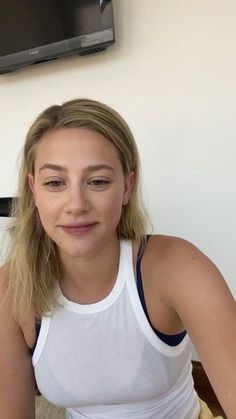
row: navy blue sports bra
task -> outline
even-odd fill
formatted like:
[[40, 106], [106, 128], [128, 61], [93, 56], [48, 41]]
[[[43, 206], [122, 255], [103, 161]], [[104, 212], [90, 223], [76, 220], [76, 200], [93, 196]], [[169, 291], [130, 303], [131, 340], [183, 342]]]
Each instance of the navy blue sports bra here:
[[143, 287], [141, 269], [141, 262], [145, 247], [151, 235], [147, 235], [146, 238], [146, 242], [144, 246], [140, 246], [138, 253], [138, 255], [136, 265], [136, 278], [137, 288], [139, 296], [143, 309], [148, 320], [150, 325], [157, 336], [165, 343], [171, 346], [176, 346], [182, 341], [186, 334], [186, 330], [178, 334], [172, 335], [163, 334], [153, 327], [150, 320], [146, 305]]
[[[150, 325], [157, 336], [165, 343], [171, 346], [175, 346], [177, 345], [182, 341], [186, 334], [186, 331], [173, 335], [167, 335], [160, 332], [153, 327], [150, 320], [146, 305], [144, 293], [143, 288], [141, 270], [141, 262], [145, 247], [148, 241], [150, 236], [146, 236], [146, 242], [144, 246], [142, 245], [139, 250], [136, 265], [136, 276], [137, 288], [139, 296], [143, 309], [148, 320]], [[34, 346], [31, 351], [33, 355], [33, 353], [36, 346], [37, 341], [39, 334], [41, 325], [41, 321], [37, 320], [35, 324], [36, 332], [36, 342]]]

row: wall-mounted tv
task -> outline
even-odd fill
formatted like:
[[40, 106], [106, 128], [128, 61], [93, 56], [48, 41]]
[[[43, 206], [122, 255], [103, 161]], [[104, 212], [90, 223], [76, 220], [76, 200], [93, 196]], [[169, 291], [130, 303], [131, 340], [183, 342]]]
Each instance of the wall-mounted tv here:
[[75, 54], [85, 55], [105, 50], [107, 47], [115, 42], [113, 11], [111, 0], [0, 0], [0, 74], [8, 73], [22, 67]]

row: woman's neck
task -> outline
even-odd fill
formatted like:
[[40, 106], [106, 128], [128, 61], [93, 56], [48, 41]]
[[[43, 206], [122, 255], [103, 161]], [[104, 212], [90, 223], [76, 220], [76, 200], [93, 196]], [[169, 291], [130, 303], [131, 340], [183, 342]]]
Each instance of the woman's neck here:
[[119, 265], [120, 245], [118, 238], [102, 245], [100, 249], [97, 249], [96, 253], [85, 256], [81, 258], [76, 258], [61, 254], [62, 274], [59, 283], [64, 296], [70, 300], [82, 304], [89, 304], [94, 303], [106, 297], [110, 292], [113, 287], [117, 277]]

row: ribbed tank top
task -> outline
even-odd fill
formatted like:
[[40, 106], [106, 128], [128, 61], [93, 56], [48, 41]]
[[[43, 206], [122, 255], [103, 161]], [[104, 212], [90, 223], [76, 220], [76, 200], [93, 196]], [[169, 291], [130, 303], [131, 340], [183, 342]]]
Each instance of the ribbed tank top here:
[[186, 335], [179, 345], [172, 347], [163, 342], [153, 331], [144, 312], [138, 295], [133, 268], [131, 241], [122, 240], [120, 246], [120, 258], [117, 278], [113, 288], [107, 297], [97, 303], [83, 305], [67, 300], [58, 286], [56, 291], [60, 306], [47, 316], [43, 317], [39, 336], [33, 357], [33, 363], [37, 385], [41, 393], [52, 403], [66, 408], [66, 419], [197, 419], [200, 411], [197, 395], [193, 387], [192, 370], [189, 337]]

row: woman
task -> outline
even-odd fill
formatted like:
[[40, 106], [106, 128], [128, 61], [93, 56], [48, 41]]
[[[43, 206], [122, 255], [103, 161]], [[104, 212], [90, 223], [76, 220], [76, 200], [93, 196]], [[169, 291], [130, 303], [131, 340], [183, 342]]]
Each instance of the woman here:
[[66, 418], [77, 419], [87, 418], [160, 419], [197, 419], [201, 414], [200, 404], [193, 386], [188, 332], [199, 354], [212, 384], [229, 419], [235, 419], [236, 411], [235, 391], [236, 387], [235, 362], [236, 333], [235, 324], [236, 314], [235, 301], [217, 268], [193, 245], [178, 238], [158, 235], [146, 236], [147, 219], [141, 205], [138, 186], [139, 160], [135, 143], [127, 124], [114, 110], [96, 101], [80, 99], [46, 109], [36, 120], [30, 129], [25, 143], [19, 180], [18, 200], [12, 214], [15, 218], [11, 230], [12, 243], [7, 264], [1, 269], [0, 337], [1, 341], [0, 362], [2, 377], [0, 388], [0, 417], [7, 419], [34, 419], [34, 379], [40, 392], [52, 403], [66, 408]]

